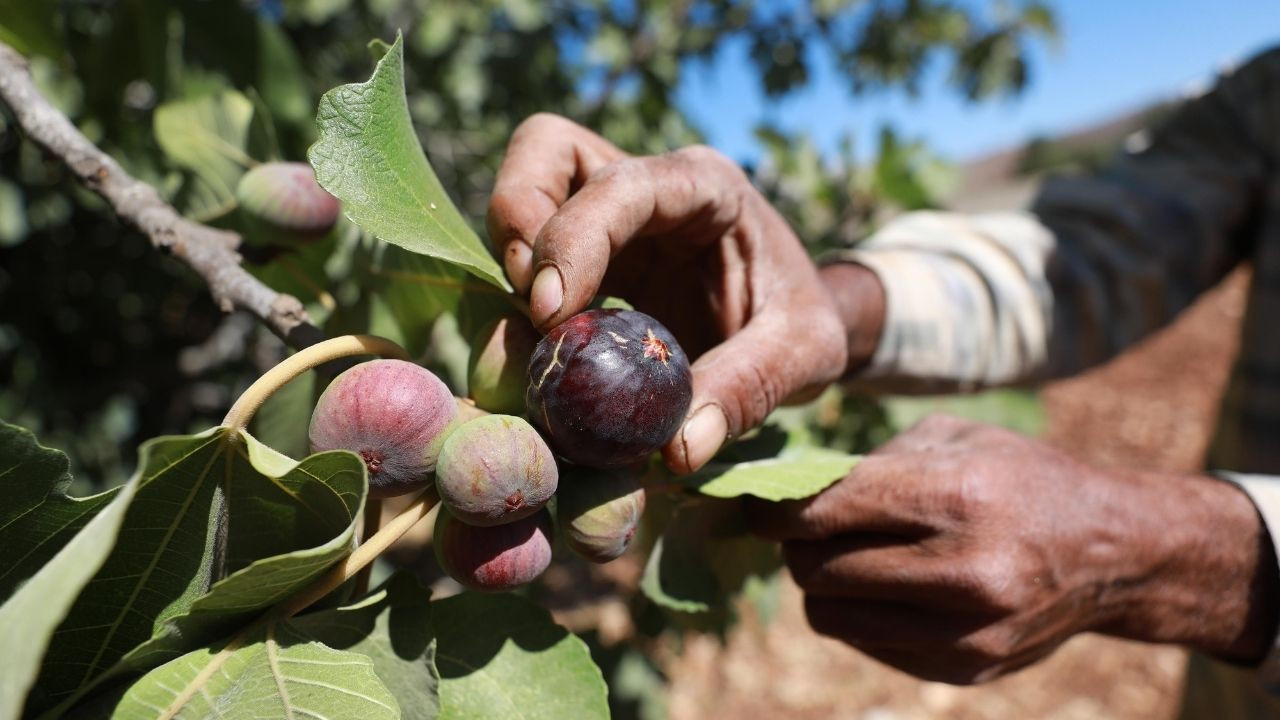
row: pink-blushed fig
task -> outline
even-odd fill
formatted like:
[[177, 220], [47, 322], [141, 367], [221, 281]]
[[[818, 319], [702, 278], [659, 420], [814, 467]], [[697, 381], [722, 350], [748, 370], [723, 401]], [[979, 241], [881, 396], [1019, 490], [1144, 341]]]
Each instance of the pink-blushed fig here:
[[549, 565], [552, 554], [553, 521], [547, 510], [543, 509], [534, 514], [507, 524], [489, 527], [480, 527], [461, 522], [450, 513], [446, 507], [441, 506], [435, 522], [433, 546], [438, 563], [445, 572], [467, 588], [486, 591], [508, 590], [530, 582], [538, 577]]
[[506, 314], [485, 325], [473, 341], [468, 374], [468, 394], [480, 408], [496, 413], [515, 415], [524, 412], [528, 362], [541, 336], [526, 317], [518, 314]]
[[609, 470], [575, 468], [566, 472], [557, 497], [557, 519], [561, 535], [569, 547], [579, 555], [592, 562], [605, 563], [620, 557], [631, 544], [644, 511], [646, 498], [639, 472], [632, 468]]
[[436, 482], [441, 501], [458, 520], [475, 526], [492, 526], [508, 523], [538, 512], [556, 491], [559, 476], [554, 456], [536, 430], [522, 418], [505, 415], [488, 415], [465, 422], [452, 432], [444, 444], [436, 467]]
[[241, 207], [253, 217], [279, 229], [308, 234], [322, 234], [334, 225], [340, 213], [340, 202], [317, 183], [310, 164], [297, 162], [267, 162], [254, 167], [241, 177], [236, 190], [236, 195]]
[[606, 309], [581, 312], [551, 330], [538, 344], [529, 364], [526, 403], [529, 418], [543, 430], [555, 452], [572, 463], [594, 467], [620, 467], [640, 461], [671, 439], [686, 415], [693, 395], [688, 358], [668, 330], [650, 316], [636, 311]]
[[381, 358], [355, 365], [337, 376], [323, 392], [312, 414], [308, 437], [314, 452], [342, 449], [353, 451], [364, 460], [368, 470], [370, 498], [392, 497], [423, 488], [429, 481], [446, 438], [456, 426], [457, 404], [448, 387], [430, 371], [411, 362]]

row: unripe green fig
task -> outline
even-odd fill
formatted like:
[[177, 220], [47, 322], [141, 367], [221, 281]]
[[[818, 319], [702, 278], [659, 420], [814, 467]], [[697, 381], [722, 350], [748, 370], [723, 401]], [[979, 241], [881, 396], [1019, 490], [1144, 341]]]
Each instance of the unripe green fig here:
[[480, 408], [496, 413], [515, 415], [524, 413], [527, 382], [527, 369], [531, 355], [541, 336], [525, 316], [517, 314], [508, 314], [500, 317], [485, 326], [474, 339], [469, 363], [468, 394]]
[[538, 512], [555, 492], [558, 484], [558, 471], [552, 452], [534, 428], [522, 418], [505, 415], [488, 415], [465, 422], [454, 431], [443, 445], [436, 470], [436, 482], [441, 501], [457, 519], [475, 526], [492, 526], [511, 522]]
[[344, 449], [357, 453], [365, 461], [369, 477], [369, 498], [379, 498], [400, 495], [425, 487], [430, 480], [442, 447], [449, 433], [456, 427], [457, 404], [448, 387], [430, 371], [413, 363], [399, 360], [381, 359], [355, 365], [337, 376], [321, 395], [313, 412], [308, 437], [313, 451]]
[[566, 473], [557, 495], [557, 519], [563, 538], [569, 547], [584, 558], [593, 562], [605, 563], [620, 557], [627, 549], [633, 539], [645, 507], [645, 492], [641, 484], [639, 471], [633, 469], [597, 470], [586, 468], [576, 468]]
[[320, 187], [309, 164], [297, 162], [267, 162], [254, 167], [241, 177], [236, 190], [236, 195], [241, 207], [253, 217], [281, 230], [310, 234], [322, 234], [334, 226], [340, 211], [340, 203], [336, 198]]
[[508, 590], [530, 582], [538, 577], [549, 565], [552, 553], [553, 522], [547, 510], [540, 510], [534, 514], [507, 524], [490, 527], [478, 527], [461, 522], [441, 505], [435, 522], [433, 547], [437, 560], [444, 571], [467, 588], [486, 591]]

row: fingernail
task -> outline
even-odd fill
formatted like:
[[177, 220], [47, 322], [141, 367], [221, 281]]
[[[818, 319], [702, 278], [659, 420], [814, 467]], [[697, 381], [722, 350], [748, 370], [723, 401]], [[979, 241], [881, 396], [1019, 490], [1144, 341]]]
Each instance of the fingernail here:
[[508, 241], [504, 264], [507, 275], [515, 289], [522, 294], [529, 291], [531, 276], [531, 262], [532, 249], [525, 243], [518, 240]]
[[727, 420], [721, 409], [715, 405], [707, 405], [697, 411], [685, 424], [682, 434], [682, 439], [686, 463], [691, 471], [699, 468], [712, 458], [724, 443], [728, 431]]
[[561, 277], [557, 268], [553, 266], [547, 266], [538, 272], [533, 282], [530, 298], [530, 309], [535, 324], [541, 324], [558, 311], [563, 301], [563, 285]]

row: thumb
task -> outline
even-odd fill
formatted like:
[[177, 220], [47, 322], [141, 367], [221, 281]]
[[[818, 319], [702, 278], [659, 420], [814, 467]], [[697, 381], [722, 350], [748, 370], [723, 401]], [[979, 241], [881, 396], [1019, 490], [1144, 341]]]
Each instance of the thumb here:
[[693, 396], [685, 423], [663, 450], [667, 465], [676, 473], [693, 472], [710, 460], [726, 441], [759, 424], [784, 400], [802, 388], [834, 380], [843, 369], [845, 348], [840, 323], [827, 313], [764, 314], [754, 317], [742, 330], [700, 357], [692, 366]]

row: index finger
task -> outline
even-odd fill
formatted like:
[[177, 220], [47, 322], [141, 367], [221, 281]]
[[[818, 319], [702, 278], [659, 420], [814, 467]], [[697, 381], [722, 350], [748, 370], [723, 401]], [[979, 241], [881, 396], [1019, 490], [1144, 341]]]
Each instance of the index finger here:
[[547, 113], [539, 113], [528, 118], [519, 125], [513, 134], [497, 174], [486, 221], [489, 236], [501, 258], [509, 278], [519, 293], [528, 293], [532, 280], [532, 250], [534, 239], [545, 223], [594, 171], [625, 156], [623, 152], [598, 135], [562, 117]]

